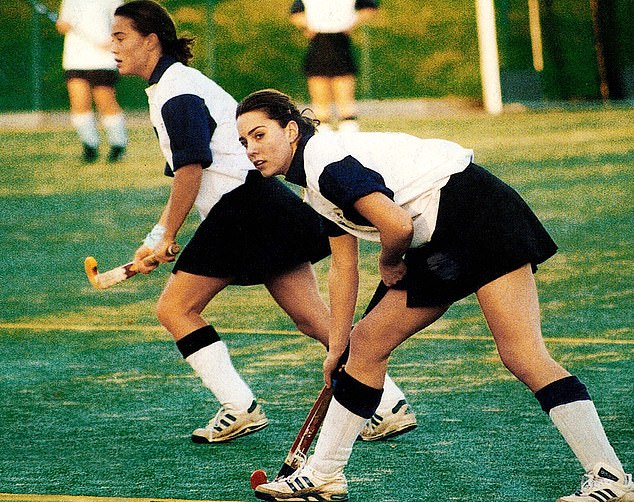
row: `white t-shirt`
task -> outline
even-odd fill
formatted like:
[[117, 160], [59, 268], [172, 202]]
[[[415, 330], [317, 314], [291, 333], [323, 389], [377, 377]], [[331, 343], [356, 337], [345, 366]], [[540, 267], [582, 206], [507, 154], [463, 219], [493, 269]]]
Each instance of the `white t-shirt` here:
[[109, 48], [111, 37], [111, 28], [114, 17], [114, 10], [124, 2], [120, 0], [63, 0], [60, 9], [59, 19], [71, 24], [72, 28], [65, 36], [62, 63], [63, 70], [83, 70], [116, 69], [114, 57]]
[[322, 33], [339, 33], [349, 31], [354, 25], [358, 16], [357, 9], [366, 8], [375, 8], [379, 5], [373, 0], [296, 0], [291, 9], [291, 13], [305, 12], [307, 27], [312, 31]]
[[206, 217], [210, 210], [222, 196], [243, 184], [249, 171], [255, 168], [248, 159], [244, 147], [240, 144], [235, 120], [236, 100], [212, 80], [196, 69], [186, 66], [170, 58], [163, 57], [154, 71], [146, 91], [149, 103], [150, 118], [157, 134], [161, 150], [167, 162], [166, 175], [172, 175], [179, 167], [199, 162], [203, 168], [203, 176], [195, 205], [202, 219]]
[[403, 133], [361, 133], [350, 134], [319, 133], [301, 142], [286, 177], [287, 181], [305, 186], [304, 199], [318, 212], [347, 232], [361, 239], [380, 242], [378, 230], [359, 215], [353, 207], [354, 202], [364, 196], [374, 192], [384, 193], [413, 217], [414, 233], [411, 247], [419, 247], [430, 240], [436, 224], [441, 188], [446, 185], [451, 175], [463, 171], [473, 159], [473, 151], [455, 143], [439, 139], [422, 139]]

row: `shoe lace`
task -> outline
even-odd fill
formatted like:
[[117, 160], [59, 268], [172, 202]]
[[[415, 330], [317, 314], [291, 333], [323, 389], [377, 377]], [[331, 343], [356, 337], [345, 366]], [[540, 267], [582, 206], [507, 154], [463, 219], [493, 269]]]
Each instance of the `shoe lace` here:
[[600, 487], [606, 481], [605, 478], [589, 473], [583, 474], [580, 490], [575, 494], [580, 495], [591, 492]]
[[222, 423], [221, 419], [225, 416], [228, 411], [228, 409], [222, 406], [215, 415], [208, 423], [208, 428], [217, 428], [224, 429], [228, 426]]

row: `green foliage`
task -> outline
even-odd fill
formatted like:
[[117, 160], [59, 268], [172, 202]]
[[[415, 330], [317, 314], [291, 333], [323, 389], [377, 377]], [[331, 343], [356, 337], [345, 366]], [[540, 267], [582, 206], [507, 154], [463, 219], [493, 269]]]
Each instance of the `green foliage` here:
[[[367, 51], [367, 57], [361, 58], [359, 97], [380, 99], [410, 97], [434, 97], [455, 96], [479, 99], [480, 93], [479, 60], [474, 3], [460, 0], [390, 0], [382, 2], [381, 8], [370, 25], [354, 32], [354, 40], [359, 51]], [[258, 88], [276, 87], [299, 99], [307, 99], [301, 66], [306, 40], [288, 21], [288, 9], [292, 0], [261, 0], [255, 3], [244, 0], [205, 1], [164, 0], [180, 30], [197, 38], [194, 65], [215, 79], [238, 99]], [[541, 0], [546, 68], [541, 76], [532, 69], [526, 0], [496, 0], [498, 39], [505, 100], [538, 99], [596, 99], [599, 95], [596, 59], [589, 3], [575, 0]], [[46, 18], [35, 15], [26, 0], [0, 3], [0, 12], [6, 31], [13, 36], [0, 39], [0, 111], [30, 110], [37, 104], [39, 81], [42, 109], [66, 109], [67, 100], [61, 66], [62, 38]], [[619, 0], [614, 3], [610, 34], [619, 71], [631, 71], [634, 53], [632, 16], [626, 15], [628, 0]], [[144, 108], [146, 102], [141, 80], [126, 78], [119, 83], [119, 95], [125, 108]], [[58, 2], [44, 0], [54, 10]], [[37, 63], [37, 43], [41, 54]]]

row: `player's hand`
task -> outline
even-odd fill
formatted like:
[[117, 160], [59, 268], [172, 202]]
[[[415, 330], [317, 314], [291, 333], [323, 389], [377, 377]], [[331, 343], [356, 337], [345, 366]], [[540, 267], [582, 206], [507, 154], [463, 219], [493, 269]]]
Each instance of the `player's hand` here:
[[166, 263], [171, 262], [175, 260], [175, 255], [172, 251], [179, 248], [178, 247], [175, 241], [171, 239], [163, 239], [156, 247], [154, 253], [155, 260], [159, 263]]
[[402, 259], [401, 259], [394, 263], [386, 263], [379, 259], [379, 270], [381, 278], [385, 285], [389, 287], [394, 286], [398, 282], [405, 276], [407, 269], [406, 265]]
[[143, 274], [148, 274], [152, 271], [158, 267], [159, 263], [154, 257], [154, 251], [149, 247], [145, 245], [141, 245], [137, 250], [134, 255], [133, 265], [135, 270]]
[[324, 382], [327, 387], [331, 387], [332, 385], [333, 376], [340, 370], [339, 362], [344, 351], [338, 352], [340, 351], [335, 352], [330, 350], [329, 351], [326, 358], [323, 364]]

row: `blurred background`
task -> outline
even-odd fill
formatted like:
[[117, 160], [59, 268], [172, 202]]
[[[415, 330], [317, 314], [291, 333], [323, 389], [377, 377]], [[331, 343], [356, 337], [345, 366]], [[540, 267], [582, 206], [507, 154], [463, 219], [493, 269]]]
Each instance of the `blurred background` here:
[[[631, 100], [634, 96], [634, 14], [632, 0], [495, 0], [502, 98], [505, 103], [520, 102]], [[354, 33], [361, 69], [358, 88], [359, 99], [426, 98], [457, 98], [479, 101], [482, 95], [475, 9], [475, 0], [383, 0], [378, 14], [370, 25]], [[213, 78], [238, 99], [258, 88], [275, 87], [299, 99], [307, 99], [301, 63], [306, 40], [288, 21], [289, 0], [162, 0], [162, 4], [171, 12], [180, 31], [196, 38], [194, 66]], [[4, 36], [0, 38], [0, 113], [35, 110], [64, 110], [69, 106], [61, 65], [62, 39], [41, 7], [57, 12], [60, 0], [42, 0], [40, 6], [29, 0], [3, 0], [0, 4], [0, 16], [3, 21]], [[145, 109], [146, 103], [142, 80], [125, 78], [117, 85], [121, 105], [127, 109]]]

